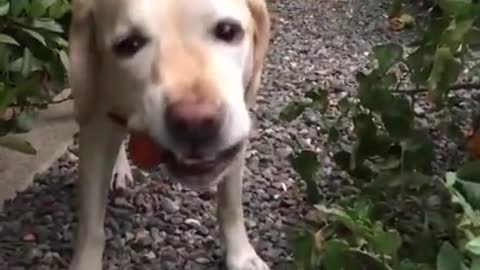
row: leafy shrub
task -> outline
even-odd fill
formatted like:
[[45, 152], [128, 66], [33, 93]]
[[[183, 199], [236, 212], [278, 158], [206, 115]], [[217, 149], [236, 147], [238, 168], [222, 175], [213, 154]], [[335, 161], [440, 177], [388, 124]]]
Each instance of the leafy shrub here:
[[32, 110], [48, 103], [57, 88], [63, 86], [68, 66], [68, 59], [66, 51], [68, 47], [65, 33], [70, 7], [69, 1], [65, 0], [0, 0], [0, 146], [6, 147], [26, 153], [35, 153], [35, 149], [28, 143], [10, 134], [28, 131], [30, 127]]
[[[307, 201], [315, 206], [320, 217], [316, 222], [293, 233], [291, 239], [298, 269], [311, 270], [389, 269], [400, 270], [427, 269], [450, 270], [480, 270], [480, 161], [469, 161], [443, 176], [435, 174], [432, 168], [435, 144], [428, 127], [421, 125], [415, 111], [420, 94], [426, 93], [433, 111], [444, 111], [444, 117], [438, 128], [452, 140], [458, 141], [465, 140], [460, 127], [460, 118], [452, 109], [450, 93], [454, 90], [480, 88], [480, 82], [459, 83], [465, 76], [472, 78], [479, 69], [478, 59], [474, 59], [471, 46], [480, 40], [480, 3], [476, 1], [437, 0], [425, 17], [415, 16], [404, 12], [406, 1], [395, 1], [389, 22], [400, 22], [402, 27], [409, 25], [416, 31], [416, 40], [407, 46], [395, 43], [382, 44], [373, 48], [374, 61], [369, 72], [357, 72], [356, 77], [358, 87], [355, 95], [348, 95], [339, 100], [337, 108], [330, 108], [327, 90], [314, 88], [306, 93], [304, 100], [291, 103], [281, 113], [281, 118], [288, 121], [296, 120], [307, 108], [324, 113], [331, 109], [338, 109], [342, 115], [333, 121], [327, 118], [316, 124], [327, 130], [333, 159], [339, 168], [349, 174], [358, 193], [355, 197], [341, 201], [332, 206], [318, 205], [320, 198], [316, 180], [316, 173], [320, 167], [316, 152], [305, 150], [292, 155], [292, 164], [306, 185]], [[343, 140], [340, 135], [348, 132], [348, 128], [353, 126], [352, 142]]]

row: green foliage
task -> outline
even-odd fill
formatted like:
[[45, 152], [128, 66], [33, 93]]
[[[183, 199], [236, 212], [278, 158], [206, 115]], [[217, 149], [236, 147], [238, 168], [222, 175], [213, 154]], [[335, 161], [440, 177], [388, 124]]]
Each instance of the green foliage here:
[[[6, 134], [28, 131], [31, 125], [31, 112], [33, 108], [30, 104], [40, 102], [45, 103], [49, 101], [52, 88], [58, 85], [62, 86], [65, 80], [68, 66], [66, 31], [70, 6], [69, 0], [0, 0], [0, 132], [1, 146], [27, 153], [33, 154], [35, 151], [25, 149], [33, 147], [27, 142], [21, 142], [19, 138]], [[7, 109], [15, 108], [18, 113], [13, 118], [5, 119], [1, 117]]]
[[319, 162], [316, 153], [311, 151], [304, 151], [291, 158], [291, 162], [295, 170], [300, 173], [302, 178], [305, 182], [307, 186], [307, 199], [311, 204], [316, 203], [319, 199], [320, 195], [317, 188], [317, 184], [314, 179], [316, 173], [319, 168]]
[[[447, 114], [439, 127], [452, 141], [462, 137], [457, 118], [452, 112], [448, 95], [467, 67], [474, 76], [478, 65], [472, 57], [470, 45], [480, 40], [480, 2], [468, 0], [437, 0], [426, 19], [415, 18], [403, 12], [408, 0], [397, 0], [393, 2], [392, 17], [413, 24], [417, 35], [416, 40], [407, 46], [395, 43], [382, 44], [373, 48], [373, 68], [367, 72], [359, 72], [355, 75], [358, 85], [357, 92], [342, 98], [334, 109], [341, 112], [337, 120], [323, 119], [318, 124], [329, 137], [328, 152], [332, 152], [332, 158], [338, 167], [349, 175], [358, 194], [327, 207], [321, 204], [317, 182], [317, 173], [321, 167], [314, 152], [301, 151], [292, 155], [292, 163], [300, 178], [305, 182], [307, 202], [314, 206], [321, 219], [313, 226], [298, 229], [290, 238], [294, 252], [297, 269], [308, 270], [390, 269], [395, 270], [478, 270], [480, 265], [480, 161], [471, 161], [442, 177], [431, 168], [435, 160], [433, 139], [428, 129], [420, 125], [414, 110], [418, 94], [425, 92], [434, 110], [446, 109]], [[313, 109], [323, 114], [330, 110], [327, 90], [315, 89], [307, 92], [305, 99], [288, 105], [280, 114], [281, 120], [294, 121], [307, 109]], [[353, 140], [339, 136], [346, 133], [352, 136]], [[349, 127], [353, 127], [353, 134], [348, 133]]]
[[37, 152], [29, 142], [25, 141], [20, 138], [16, 136], [9, 135], [5, 135], [0, 137], [0, 146], [4, 147], [24, 153], [29, 154], [34, 154]]

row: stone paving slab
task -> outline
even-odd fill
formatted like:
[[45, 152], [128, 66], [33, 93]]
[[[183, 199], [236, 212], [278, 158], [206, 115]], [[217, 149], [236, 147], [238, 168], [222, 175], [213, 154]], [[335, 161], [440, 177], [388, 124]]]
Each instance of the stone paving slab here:
[[[31, 132], [19, 135], [31, 142], [38, 152], [37, 155], [27, 155], [3, 148], [0, 148], [0, 210], [2, 209], [4, 200], [14, 198], [16, 191], [20, 191], [28, 187], [32, 182], [35, 174], [43, 171], [49, 168], [53, 162], [61, 156], [72, 142], [73, 136], [77, 130], [77, 126], [73, 119], [73, 104], [72, 100], [50, 106], [46, 110], [39, 112]], [[58, 96], [65, 96], [70, 90], [66, 90]]]

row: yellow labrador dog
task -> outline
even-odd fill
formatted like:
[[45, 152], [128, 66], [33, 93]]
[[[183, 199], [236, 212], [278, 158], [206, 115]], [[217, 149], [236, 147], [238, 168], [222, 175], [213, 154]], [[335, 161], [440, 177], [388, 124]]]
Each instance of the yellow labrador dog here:
[[[74, 97], [76, 119], [79, 126], [79, 223], [70, 270], [101, 270], [105, 239], [103, 226], [108, 192], [112, 172], [123, 177], [129, 177], [129, 166], [123, 143], [129, 131], [141, 132], [147, 135], [167, 153], [166, 167], [173, 178], [194, 189], [207, 189], [217, 186], [218, 208], [217, 213], [223, 246], [226, 252], [226, 263], [229, 270], [269, 270], [267, 264], [259, 257], [249, 241], [244, 224], [242, 204], [242, 176], [245, 148], [252, 126], [248, 108], [253, 104], [259, 84], [270, 35], [270, 21], [265, 0], [73, 0], [73, 16], [70, 31], [70, 64], [69, 77]], [[123, 119], [126, 126], [117, 125], [112, 116]]]

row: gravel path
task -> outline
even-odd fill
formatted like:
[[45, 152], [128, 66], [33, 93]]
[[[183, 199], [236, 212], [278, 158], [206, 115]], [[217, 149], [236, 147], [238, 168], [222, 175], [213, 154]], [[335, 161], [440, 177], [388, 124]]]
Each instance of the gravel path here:
[[[302, 122], [284, 123], [277, 120], [279, 111], [290, 101], [314, 85], [320, 85], [329, 89], [352, 89], [354, 85], [353, 71], [365, 64], [371, 44], [387, 37], [384, 13], [388, 0], [351, 1], [345, 0], [276, 0], [270, 5], [274, 21], [274, 34], [264, 77], [264, 86], [260, 93], [257, 106], [254, 111], [258, 128], [249, 149], [244, 197], [247, 226], [254, 245], [275, 270], [293, 269], [285, 232], [290, 225], [298, 223], [299, 218], [306, 214], [301, 184], [292, 170], [286, 158], [298, 144], [307, 148], [317, 149], [323, 158], [324, 176], [320, 185], [327, 201], [348, 192], [344, 184], [346, 177], [333, 169], [330, 161], [321, 148], [326, 142], [326, 133], [309, 127]], [[217, 239], [217, 230], [213, 202], [201, 198], [196, 194], [168, 181], [159, 173], [144, 175], [138, 172], [135, 186], [121, 194], [111, 194], [106, 222], [107, 246], [105, 253], [105, 269], [217, 269], [217, 265], [221, 265], [221, 253]], [[23, 269], [65, 269], [71, 257], [72, 228], [76, 223], [73, 210], [73, 184], [76, 178], [76, 157], [67, 152], [48, 172], [37, 176], [35, 183], [27, 190], [18, 194], [14, 200], [6, 202], [4, 212], [0, 214], [0, 269], [18, 270]], [[304, 116], [314, 121], [318, 116], [312, 113]], [[333, 97], [343, 94], [332, 90]]]

